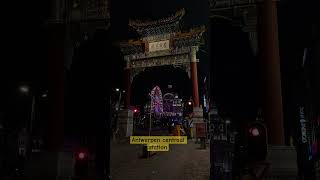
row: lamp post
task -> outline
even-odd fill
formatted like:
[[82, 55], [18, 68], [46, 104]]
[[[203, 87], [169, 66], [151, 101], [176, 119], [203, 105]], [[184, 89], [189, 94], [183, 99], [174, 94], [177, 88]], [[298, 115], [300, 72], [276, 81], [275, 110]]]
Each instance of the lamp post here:
[[152, 120], [151, 122], [152, 114], [152, 97], [150, 93], [149, 92], [150, 100], [150, 104], [149, 119], [149, 136], [151, 136], [151, 130]]
[[[30, 117], [29, 128], [29, 133], [32, 134], [33, 126], [34, 113], [35, 109], [35, 98], [34, 94], [32, 94], [32, 98], [31, 111]], [[19, 91], [22, 95], [26, 95], [27, 96], [31, 93], [31, 89], [29, 85], [26, 85], [24, 84], [19, 86]]]
[[121, 106], [122, 93], [125, 93], [125, 90], [122, 90], [122, 91], [118, 88], [115, 89], [116, 93], [119, 93], [118, 103], [116, 109], [118, 112], [120, 110]]
[[124, 91], [121, 92], [119, 89], [116, 89], [117, 92], [119, 92], [118, 107], [118, 111], [120, 111], [121, 105], [121, 103], [122, 93], [126, 92]]
[[[152, 110], [151, 106], [152, 102], [152, 98], [151, 93], [147, 94], [150, 96], [149, 116], [149, 136], [151, 136], [151, 108]], [[150, 153], [149, 151], [148, 153], [148, 148], [146, 144], [145, 143], [142, 147], [142, 151], [143, 157], [149, 158], [151, 154]]]
[[35, 115], [34, 117], [35, 111], [35, 97], [33, 94], [32, 99], [32, 106], [31, 111], [30, 126], [30, 133], [32, 136], [33, 128], [33, 123], [34, 119]]
[[226, 136], [228, 142], [228, 126], [231, 122], [229, 118], [227, 118], [225, 122], [226, 126]]
[[[33, 132], [33, 125], [35, 117], [35, 115], [36, 97], [34, 91], [33, 93], [30, 86], [25, 84], [21, 84], [18, 89], [21, 94], [27, 96], [31, 95], [32, 100], [31, 105], [31, 109], [29, 125], [29, 132], [31, 136]], [[40, 97], [45, 99], [46, 98], [48, 97], [48, 92], [46, 91], [43, 93], [42, 93]]]

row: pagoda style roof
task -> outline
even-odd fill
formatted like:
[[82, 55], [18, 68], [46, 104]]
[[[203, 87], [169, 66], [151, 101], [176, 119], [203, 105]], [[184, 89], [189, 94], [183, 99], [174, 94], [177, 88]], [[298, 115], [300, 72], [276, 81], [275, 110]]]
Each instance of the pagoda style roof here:
[[205, 26], [201, 26], [201, 27], [192, 28], [190, 31], [186, 32], [178, 32], [176, 33], [174, 38], [176, 39], [190, 37], [199, 36], [203, 35], [201, 34], [204, 33], [206, 30]]
[[130, 40], [126, 42], [120, 42], [120, 47], [123, 53], [126, 54], [139, 53], [143, 53], [144, 51], [144, 42], [141, 40]]
[[157, 20], [152, 21], [148, 20], [142, 21], [144, 20], [134, 20], [130, 19], [129, 22], [129, 26], [130, 26], [136, 29], [141, 28], [145, 28], [153, 26], [157, 26], [167, 24], [173, 23], [177, 22], [181, 20], [185, 13], [185, 11], [186, 10], [182, 9], [178, 11], [174, 14], [175, 15], [165, 18], [164, 18]]
[[185, 13], [185, 9], [182, 9], [178, 11], [173, 15], [169, 17], [160, 19], [158, 20], [134, 20], [130, 19], [129, 22], [129, 26], [133, 28], [135, 30], [143, 37], [151, 36], [159, 34], [170, 33], [174, 32], [179, 31], [179, 24]]
[[200, 27], [192, 29], [188, 32], [180, 32], [176, 33], [176, 34], [172, 39], [174, 42], [174, 46], [177, 47], [183, 47], [190, 46], [201, 45], [202, 35], [206, 30], [207, 29], [203, 26]]

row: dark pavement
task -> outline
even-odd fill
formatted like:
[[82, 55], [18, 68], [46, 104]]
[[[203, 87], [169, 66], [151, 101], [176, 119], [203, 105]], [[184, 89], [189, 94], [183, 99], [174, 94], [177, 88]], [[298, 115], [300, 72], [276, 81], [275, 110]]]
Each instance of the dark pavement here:
[[205, 149], [199, 149], [200, 145], [193, 142], [190, 139], [187, 145], [170, 145], [168, 152], [157, 152], [155, 155], [148, 159], [142, 159], [138, 157], [142, 154], [142, 145], [131, 145], [127, 142], [121, 142], [123, 143], [116, 142], [112, 143], [111, 152], [111, 170], [112, 180], [122, 180], [126, 179], [133, 180], [209, 180], [210, 160], [210, 153], [209, 148]]

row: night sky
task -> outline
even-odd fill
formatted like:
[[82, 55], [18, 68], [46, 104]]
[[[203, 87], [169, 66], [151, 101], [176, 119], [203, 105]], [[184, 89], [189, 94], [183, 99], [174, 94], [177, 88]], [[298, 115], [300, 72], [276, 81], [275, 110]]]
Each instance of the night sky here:
[[3, 17], [5, 17], [1, 24], [2, 28], [2, 49], [1, 51], [2, 57], [0, 61], [0, 112], [5, 112], [4, 118], [10, 119], [10, 122], [19, 121], [30, 118], [29, 110], [31, 109], [30, 96], [22, 96], [19, 94], [18, 87], [21, 82], [33, 82], [29, 84], [33, 87], [32, 91], [37, 94], [46, 88], [48, 80], [47, 77], [47, 63], [45, 30], [43, 23], [48, 9], [45, 3], [41, 2], [22, 2], [18, 4], [12, 2], [7, 2], [2, 5], [9, 11], [3, 12]]
[[174, 0], [176, 1], [165, 0], [161, 1], [157, 0], [137, 0], [133, 1], [127, 0], [118, 0], [112, 2], [111, 7], [111, 12], [114, 18], [112, 22], [114, 30], [116, 30], [115, 36], [120, 36], [120, 38], [125, 38], [127, 35], [127, 30], [128, 18], [137, 19], [147, 19], [156, 20], [160, 18], [164, 18], [173, 15], [177, 11], [183, 8], [187, 11], [183, 19], [184, 27], [188, 29], [195, 26], [208, 25], [208, 1], [204, 0], [195, 1], [189, 0]]

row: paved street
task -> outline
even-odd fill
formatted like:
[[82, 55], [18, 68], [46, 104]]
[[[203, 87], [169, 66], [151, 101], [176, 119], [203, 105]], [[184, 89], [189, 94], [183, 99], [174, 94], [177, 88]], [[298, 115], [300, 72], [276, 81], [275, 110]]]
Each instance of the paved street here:
[[142, 145], [131, 145], [127, 143], [112, 143], [111, 152], [111, 174], [113, 180], [122, 180], [126, 179], [133, 180], [209, 180], [209, 173], [210, 163], [209, 156], [210, 152], [208, 147], [206, 150], [198, 149], [200, 145], [193, 142], [189, 141], [187, 145], [170, 145], [170, 148], [169, 152], [157, 152], [157, 154], [148, 159], [142, 159], [138, 157], [142, 152]]

